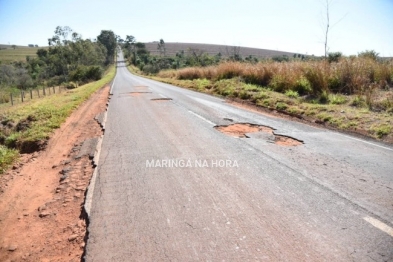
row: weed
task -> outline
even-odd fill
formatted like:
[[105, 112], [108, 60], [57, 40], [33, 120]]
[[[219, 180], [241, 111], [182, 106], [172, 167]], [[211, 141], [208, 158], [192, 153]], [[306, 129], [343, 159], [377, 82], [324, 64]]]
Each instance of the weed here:
[[330, 104], [337, 105], [345, 104], [347, 102], [347, 98], [344, 96], [339, 94], [333, 95], [335, 94], [332, 94], [328, 96], [328, 100]]
[[383, 124], [382, 125], [372, 126], [371, 128], [371, 132], [373, 132], [378, 138], [382, 138], [387, 135], [392, 131], [392, 127], [391, 125]]
[[15, 162], [19, 155], [17, 150], [13, 149], [10, 149], [3, 145], [0, 145], [0, 174], [5, 172], [4, 171], [14, 162]]
[[291, 90], [287, 90], [285, 93], [285, 95], [291, 98], [297, 98], [299, 97], [299, 93], [296, 91]]
[[360, 107], [364, 107], [366, 106], [366, 102], [364, 98], [362, 96], [358, 95], [356, 96], [355, 96], [351, 102], [350, 106]]
[[332, 116], [326, 113], [318, 113], [320, 114], [316, 115], [317, 118], [325, 122], [330, 121], [332, 118]]
[[276, 109], [282, 111], [286, 110], [288, 107], [288, 105], [282, 102], [278, 102], [276, 105]]
[[329, 99], [329, 95], [328, 92], [324, 91], [321, 91], [323, 92], [319, 95], [319, 99], [318, 99], [321, 104], [325, 104], [328, 103]]

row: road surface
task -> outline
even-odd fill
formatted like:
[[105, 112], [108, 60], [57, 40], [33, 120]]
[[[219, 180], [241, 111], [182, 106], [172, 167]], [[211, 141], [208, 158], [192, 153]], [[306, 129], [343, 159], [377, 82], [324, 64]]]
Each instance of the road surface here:
[[[393, 148], [390, 146], [238, 108], [218, 98], [131, 75], [121, 62], [112, 87], [112, 96], [109, 104], [106, 126], [94, 189], [85, 257], [86, 261], [318, 261], [393, 261]], [[239, 123], [261, 125], [261, 132], [246, 133], [245, 137], [233, 137], [213, 127], [222, 125], [226, 126]], [[274, 142], [280, 135], [304, 142], [295, 146], [278, 144]], [[121, 53], [118, 61], [124, 60]]]

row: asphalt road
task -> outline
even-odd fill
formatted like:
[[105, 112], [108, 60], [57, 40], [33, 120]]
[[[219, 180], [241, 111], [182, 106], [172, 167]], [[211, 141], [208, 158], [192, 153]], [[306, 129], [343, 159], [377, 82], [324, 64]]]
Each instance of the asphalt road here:
[[[227, 103], [222, 99], [142, 78], [129, 73], [124, 64], [120, 64], [112, 88], [112, 97], [109, 104], [106, 126], [94, 189], [85, 259], [89, 261], [323, 261], [393, 261], [393, 148], [386, 145], [238, 108]], [[215, 125], [229, 125], [237, 123], [249, 123], [272, 127], [275, 133], [301, 140], [305, 143], [297, 146], [282, 146], [274, 143], [270, 134], [262, 132], [247, 134], [248, 138], [231, 137], [215, 129]], [[118, 60], [123, 60], [121, 53]]]

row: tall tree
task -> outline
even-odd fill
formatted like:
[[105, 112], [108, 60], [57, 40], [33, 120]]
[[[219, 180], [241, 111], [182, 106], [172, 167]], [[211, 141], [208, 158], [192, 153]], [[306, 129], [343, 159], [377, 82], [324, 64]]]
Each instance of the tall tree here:
[[165, 57], [166, 53], [166, 50], [165, 43], [163, 39], [160, 39], [159, 44], [158, 42], [157, 48], [159, 51], [161, 56], [163, 53]]
[[117, 44], [116, 37], [113, 31], [109, 30], [102, 30], [100, 35], [97, 38], [98, 42], [99, 42], [105, 46], [107, 50], [107, 55], [106, 64], [108, 64], [113, 63], [115, 54], [116, 46]]

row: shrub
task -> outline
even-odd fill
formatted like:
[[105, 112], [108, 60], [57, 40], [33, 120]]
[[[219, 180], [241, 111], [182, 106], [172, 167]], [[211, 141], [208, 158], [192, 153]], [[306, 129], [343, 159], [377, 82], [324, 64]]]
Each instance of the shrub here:
[[383, 125], [375, 126], [371, 127], [371, 131], [379, 138], [381, 138], [387, 135], [392, 131], [392, 127], [391, 126], [386, 124], [381, 124]]
[[82, 83], [86, 83], [90, 81], [96, 81], [100, 79], [101, 79], [103, 72], [102, 68], [99, 66], [86, 66], [80, 65], [74, 70], [69, 73], [69, 77], [70, 81], [72, 81]]
[[362, 107], [366, 106], [366, 103], [363, 97], [359, 95], [355, 97], [352, 101], [350, 105], [353, 106], [358, 107]]
[[277, 92], [283, 92], [288, 89], [289, 85], [288, 81], [281, 75], [277, 74], [275, 75], [274, 75], [269, 85], [269, 87], [273, 90]]
[[288, 108], [288, 105], [282, 102], [278, 102], [276, 105], [276, 109], [279, 110], [283, 111], [284, 110]]
[[310, 83], [307, 78], [306, 78], [302, 76], [300, 79], [296, 80], [296, 82], [293, 88], [293, 90], [297, 92], [297, 93], [302, 95], [309, 94], [312, 92], [312, 88]]
[[328, 54], [328, 62], [330, 63], [334, 62], [338, 62], [342, 56], [342, 53], [340, 52], [332, 52]]
[[335, 105], [345, 104], [347, 102], [347, 98], [345, 96], [337, 94], [336, 95], [332, 94], [333, 95], [329, 95], [328, 99], [331, 105], [332, 104], [337, 104]]
[[285, 95], [291, 98], [297, 98], [299, 97], [299, 93], [296, 91], [291, 90], [287, 90], [285, 93]]
[[78, 87], [78, 83], [72, 82], [67, 82], [69, 83], [65, 83], [64, 86], [68, 89], [74, 89]]
[[328, 103], [329, 99], [329, 95], [328, 92], [324, 91], [319, 95], [319, 99], [318, 99], [320, 103], [324, 104]]

